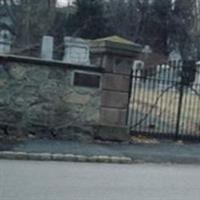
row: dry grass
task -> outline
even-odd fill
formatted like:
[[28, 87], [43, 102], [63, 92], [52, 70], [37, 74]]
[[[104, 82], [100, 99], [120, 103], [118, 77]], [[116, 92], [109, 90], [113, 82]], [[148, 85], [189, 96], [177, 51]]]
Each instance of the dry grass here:
[[[178, 112], [179, 98], [180, 94], [174, 89], [171, 88], [164, 93], [163, 90], [155, 89], [148, 89], [141, 87], [136, 89], [133, 93], [133, 99], [130, 101], [133, 102], [132, 108], [133, 110], [133, 120], [133, 124], [137, 124], [143, 117], [145, 119], [139, 126], [145, 130], [151, 126], [157, 131], [161, 132], [164, 130], [170, 129], [174, 130], [176, 126]], [[184, 92], [182, 103], [182, 108], [180, 120], [180, 129], [183, 134], [187, 134], [200, 135], [200, 97], [192, 93], [188, 93]], [[165, 127], [157, 121], [162, 121]], [[136, 113], [142, 113], [140, 116]], [[134, 118], [135, 117], [134, 116], [138, 116]]]

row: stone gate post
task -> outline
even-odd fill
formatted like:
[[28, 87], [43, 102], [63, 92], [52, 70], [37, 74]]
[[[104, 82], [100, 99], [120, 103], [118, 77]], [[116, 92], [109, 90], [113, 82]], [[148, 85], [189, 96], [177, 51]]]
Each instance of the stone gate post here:
[[143, 48], [139, 45], [124, 39], [117, 36], [107, 38], [96, 40], [91, 43], [91, 57], [93, 64], [101, 66], [104, 70], [102, 81], [102, 86], [100, 117], [99, 127], [96, 134], [97, 138], [105, 140], [112, 140], [121, 141], [125, 140], [129, 137], [127, 124], [128, 122], [128, 113], [129, 101], [131, 82], [131, 70], [133, 62], [137, 58]]

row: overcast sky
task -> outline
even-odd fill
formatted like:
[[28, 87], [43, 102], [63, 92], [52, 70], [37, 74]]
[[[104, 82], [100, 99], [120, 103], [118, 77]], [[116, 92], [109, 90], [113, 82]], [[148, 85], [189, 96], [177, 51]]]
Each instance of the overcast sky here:
[[58, 0], [58, 4], [61, 6], [65, 6], [66, 5], [70, 2], [70, 3], [74, 0]]

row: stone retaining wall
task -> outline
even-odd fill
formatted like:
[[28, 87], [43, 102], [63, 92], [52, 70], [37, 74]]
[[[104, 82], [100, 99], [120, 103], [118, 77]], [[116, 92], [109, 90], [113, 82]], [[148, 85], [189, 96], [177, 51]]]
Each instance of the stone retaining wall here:
[[22, 135], [36, 137], [52, 137], [68, 139], [77, 139], [77, 137], [83, 137], [78, 133], [84, 133], [90, 138], [92, 133], [91, 127], [98, 123], [100, 110], [100, 88], [78, 87], [72, 85], [73, 73], [77, 68], [70, 68], [62, 66], [55, 66], [35, 64], [31, 64], [17, 61], [13, 62], [6, 61], [0, 63], [0, 135], [16, 136], [17, 137]]
[[[90, 48], [90, 55], [91, 61], [96, 65], [86, 65], [84, 66], [66, 63], [55, 60], [50, 61], [33, 58], [14, 56], [9, 55], [5, 56], [0, 55], [0, 136], [12, 136], [16, 137], [20, 136], [43, 137], [50, 137], [58, 139], [77, 140], [99, 139], [102, 140], [127, 141], [130, 137], [128, 126], [128, 119], [129, 103], [131, 88], [131, 69], [134, 61], [142, 51], [141, 46], [129, 41], [114, 36], [103, 39], [91, 41]], [[124, 42], [120, 44], [116, 38]], [[75, 79], [76, 86], [72, 84]], [[85, 76], [88, 72], [91, 74]], [[74, 73], [76, 75], [74, 80]]]

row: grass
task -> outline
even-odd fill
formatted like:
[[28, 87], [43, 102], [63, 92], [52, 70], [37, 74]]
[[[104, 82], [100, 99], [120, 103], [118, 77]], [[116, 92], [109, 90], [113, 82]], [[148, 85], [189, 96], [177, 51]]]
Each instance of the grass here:
[[[165, 89], [164, 88], [165, 92], [163, 92], [163, 88], [161, 89], [148, 88], [137, 85], [133, 92], [133, 96], [131, 100], [132, 104], [132, 121], [133, 129], [141, 131], [149, 131], [167, 133], [174, 133], [176, 129], [179, 101], [180, 93], [173, 88]], [[180, 130], [181, 134], [186, 135], [191, 135], [200, 136], [200, 96], [197, 95], [191, 92], [186, 92], [186, 89], [183, 95], [181, 111], [180, 122]]]

